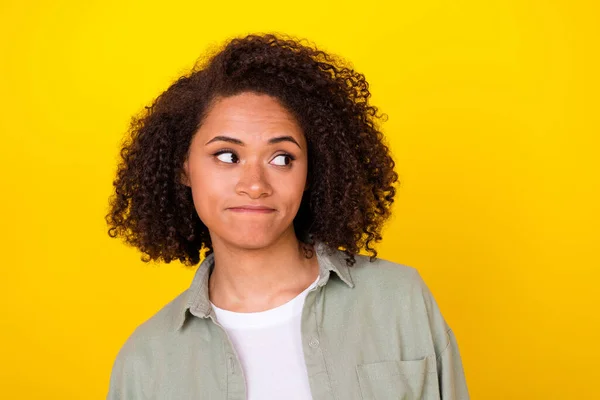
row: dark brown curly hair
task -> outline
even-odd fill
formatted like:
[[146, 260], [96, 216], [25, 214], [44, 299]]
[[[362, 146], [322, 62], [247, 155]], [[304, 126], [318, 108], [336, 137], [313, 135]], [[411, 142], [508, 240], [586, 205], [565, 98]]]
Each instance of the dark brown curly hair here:
[[370, 94], [364, 75], [356, 72], [342, 60], [318, 49], [310, 43], [279, 34], [254, 34], [239, 38], [234, 38], [209, 56], [199, 59], [189, 73], [179, 78], [138, 115], [133, 118], [120, 152], [121, 157], [106, 219], [111, 237], [122, 236], [126, 243], [141, 250], [143, 262], [162, 260], [167, 263], [177, 258], [185, 265], [192, 266], [200, 262], [202, 251], [206, 256], [213, 251], [208, 229], [199, 218], [193, 204], [191, 188], [181, 182], [183, 167], [192, 138], [216, 99], [247, 91], [269, 95], [279, 100], [296, 118], [305, 135], [308, 146], [308, 175], [309, 189], [305, 192], [293, 223], [296, 234], [301, 242], [310, 244], [317, 240], [345, 252], [347, 265], [355, 265], [355, 256], [363, 248], [375, 259], [378, 253], [371, 245], [381, 239], [381, 227], [389, 216], [398, 178], [391, 155], [377, 124], [378, 120], [385, 120], [386, 116], [368, 102]]

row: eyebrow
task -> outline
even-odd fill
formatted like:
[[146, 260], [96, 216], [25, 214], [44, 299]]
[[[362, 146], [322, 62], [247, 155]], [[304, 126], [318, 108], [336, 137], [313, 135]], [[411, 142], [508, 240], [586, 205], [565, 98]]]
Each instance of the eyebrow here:
[[[242, 146], [246, 145], [242, 141], [236, 138], [225, 136], [216, 136], [208, 141], [205, 145], [218, 141], [222, 141], [237, 144]], [[295, 144], [300, 148], [302, 148], [297, 141], [291, 136], [280, 136], [269, 139], [268, 144], [274, 144], [282, 142], [291, 142]]]

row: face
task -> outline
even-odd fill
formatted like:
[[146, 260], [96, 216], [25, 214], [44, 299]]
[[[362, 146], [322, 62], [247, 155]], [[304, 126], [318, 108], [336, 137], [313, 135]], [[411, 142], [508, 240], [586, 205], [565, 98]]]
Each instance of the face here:
[[244, 93], [218, 100], [209, 111], [191, 143], [188, 158], [185, 162], [183, 183], [191, 187], [194, 204], [199, 217], [209, 229], [213, 246], [221, 244], [248, 249], [264, 248], [289, 235], [294, 236], [293, 221], [300, 206], [302, 196], [307, 187], [307, 146], [303, 132], [292, 115], [275, 99], [267, 95], [251, 93]]

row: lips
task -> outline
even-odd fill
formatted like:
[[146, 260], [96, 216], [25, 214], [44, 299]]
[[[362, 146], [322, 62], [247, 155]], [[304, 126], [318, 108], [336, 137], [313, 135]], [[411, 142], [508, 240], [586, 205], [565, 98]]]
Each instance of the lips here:
[[235, 212], [264, 213], [269, 213], [275, 211], [275, 210], [269, 207], [257, 205], [241, 205], [243, 206], [232, 207], [228, 209]]

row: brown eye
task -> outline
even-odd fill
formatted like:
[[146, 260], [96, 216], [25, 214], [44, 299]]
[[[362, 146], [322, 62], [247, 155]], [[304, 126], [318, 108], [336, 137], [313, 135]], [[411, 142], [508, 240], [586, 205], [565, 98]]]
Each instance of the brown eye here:
[[274, 158], [274, 162], [276, 159], [275, 165], [281, 166], [285, 166], [290, 165], [294, 158], [291, 155], [287, 154], [280, 154]]
[[217, 159], [218, 159], [223, 162], [228, 163], [235, 163], [239, 160], [236, 154], [232, 152], [228, 151], [224, 151], [216, 154]]

